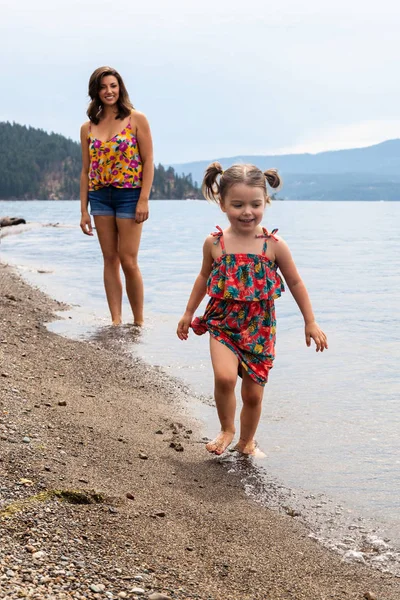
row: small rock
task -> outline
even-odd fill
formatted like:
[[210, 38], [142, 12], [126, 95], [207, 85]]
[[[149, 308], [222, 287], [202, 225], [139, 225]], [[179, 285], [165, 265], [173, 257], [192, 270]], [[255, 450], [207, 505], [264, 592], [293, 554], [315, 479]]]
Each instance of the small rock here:
[[24, 443], [29, 444], [31, 442], [31, 438], [27, 436], [25, 436], [22, 441]]
[[5, 377], [10, 377], [9, 373], [7, 372], [3, 372], [2, 371], [1, 376], [7, 378]]
[[161, 517], [165, 517], [166, 513], [163, 511], [158, 511], [154, 513], [156, 515], [154, 516]]
[[371, 592], [369, 591], [368, 591], [364, 594], [364, 598], [367, 600], [377, 600], [377, 596]]
[[105, 585], [103, 584], [91, 584], [89, 589], [95, 593], [100, 593], [105, 590]]
[[118, 597], [121, 598], [127, 598], [127, 593], [123, 591], [121, 591], [120, 593], [119, 591]]
[[147, 460], [148, 458], [148, 457], [145, 453], [141, 452], [139, 454], [139, 458], [143, 460]]
[[190, 546], [186, 547], [186, 550], [188, 551], [192, 551], [195, 549], [193, 548], [195, 547]]
[[139, 596], [143, 595], [145, 594], [145, 590], [142, 588], [138, 588], [138, 587], [136, 588], [132, 588], [130, 591], [131, 594], [135, 594]]
[[132, 493], [128, 492], [126, 495], [127, 498], [133, 500], [135, 499], [135, 497]]
[[117, 514], [118, 512], [118, 510], [114, 507], [110, 506], [109, 508], [109, 512], [113, 514]]
[[148, 600], [171, 600], [169, 596], [166, 595], [161, 593], [156, 592], [154, 593], [153, 593], [148, 596]]
[[34, 552], [32, 555], [32, 557], [34, 560], [38, 560], [44, 558], [46, 556], [46, 552], [41, 550], [41, 551]]
[[64, 400], [58, 402], [58, 406], [64, 407], [67, 406], [67, 402]]
[[183, 452], [184, 450], [184, 448], [182, 444], [178, 443], [177, 445], [176, 443], [175, 450], [178, 452]]
[[15, 573], [15, 572], [10, 569], [6, 571], [6, 575], [11, 578], [14, 577]]
[[135, 575], [133, 579], [138, 582], [143, 582], [144, 579], [143, 576], [139, 575]]
[[156, 431], [155, 434], [157, 434], [162, 435], [163, 433], [164, 432], [160, 429]]

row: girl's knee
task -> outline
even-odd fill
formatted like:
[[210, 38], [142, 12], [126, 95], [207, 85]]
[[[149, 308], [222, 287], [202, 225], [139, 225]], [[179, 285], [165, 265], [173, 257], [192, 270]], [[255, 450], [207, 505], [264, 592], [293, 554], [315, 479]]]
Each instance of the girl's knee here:
[[117, 252], [113, 253], [106, 252], [108, 253], [103, 253], [103, 258], [105, 266], [115, 267], [119, 267], [120, 263], [120, 260]]
[[262, 404], [263, 394], [262, 390], [254, 389], [256, 390], [250, 391], [242, 392], [242, 400], [244, 405], [251, 407], [256, 407]]
[[226, 392], [231, 392], [235, 388], [237, 376], [226, 373], [220, 374], [215, 374], [215, 386], [220, 390]]

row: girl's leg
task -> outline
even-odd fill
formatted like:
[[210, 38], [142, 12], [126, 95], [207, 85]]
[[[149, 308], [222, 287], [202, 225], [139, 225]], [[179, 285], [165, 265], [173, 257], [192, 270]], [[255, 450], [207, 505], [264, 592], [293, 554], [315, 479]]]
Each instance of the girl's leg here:
[[122, 302], [122, 285], [120, 275], [120, 261], [118, 253], [118, 234], [115, 217], [111, 216], [94, 216], [94, 220], [104, 260], [104, 285], [113, 325], [121, 324]]
[[255, 454], [256, 448], [256, 444], [254, 438], [259, 422], [261, 415], [263, 394], [264, 388], [253, 380], [243, 368], [243, 378], [241, 390], [243, 405], [240, 418], [240, 438], [238, 443], [234, 449], [246, 454]]
[[143, 324], [143, 308], [144, 296], [142, 276], [137, 262], [142, 229], [142, 224], [138, 224], [132, 219], [116, 218], [119, 236], [119, 254], [121, 265], [125, 275], [126, 283], [126, 290], [133, 314], [134, 318], [134, 324], [140, 326]]
[[214, 392], [217, 411], [221, 426], [221, 431], [217, 437], [206, 445], [207, 450], [218, 455], [222, 454], [232, 441], [235, 433], [235, 427], [234, 423], [236, 408], [235, 387], [237, 379], [238, 360], [234, 353], [226, 346], [210, 336], [210, 349], [212, 364], [214, 372], [215, 386]]

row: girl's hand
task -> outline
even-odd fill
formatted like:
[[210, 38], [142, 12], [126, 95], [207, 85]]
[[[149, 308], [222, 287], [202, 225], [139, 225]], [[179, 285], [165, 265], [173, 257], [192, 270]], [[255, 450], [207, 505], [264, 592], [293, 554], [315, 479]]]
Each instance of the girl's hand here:
[[193, 315], [187, 314], [185, 313], [181, 319], [178, 324], [177, 331], [177, 335], [179, 339], [183, 340], [187, 340], [188, 338], [188, 334], [190, 325], [192, 321]]
[[328, 349], [327, 338], [324, 332], [320, 328], [315, 321], [305, 325], [305, 331], [306, 343], [309, 348], [311, 345], [311, 338], [313, 339], [316, 345], [316, 352], [321, 351], [322, 353], [324, 349]]
[[145, 199], [139, 198], [138, 202], [136, 207], [135, 220], [138, 223], [142, 223], [148, 219], [149, 217], [149, 204], [147, 199]]
[[84, 213], [82, 213], [81, 217], [80, 226], [84, 234], [91, 236], [93, 236], [93, 232], [92, 227], [91, 218], [88, 212]]

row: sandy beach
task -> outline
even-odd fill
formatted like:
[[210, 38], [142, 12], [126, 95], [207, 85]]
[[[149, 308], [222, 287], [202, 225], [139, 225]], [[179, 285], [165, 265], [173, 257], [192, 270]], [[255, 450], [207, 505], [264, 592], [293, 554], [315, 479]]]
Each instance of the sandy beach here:
[[185, 390], [161, 371], [129, 356], [98, 339], [87, 342], [72, 341], [49, 332], [44, 325], [63, 306], [26, 284], [9, 266], [0, 266], [0, 597], [44, 599], [128, 598], [222, 600], [399, 600], [400, 579], [359, 564], [349, 564], [308, 537], [309, 531], [292, 516], [267, 509], [247, 498], [237, 474], [228, 472], [220, 459], [206, 454], [203, 437], [206, 433], [189, 415]]

